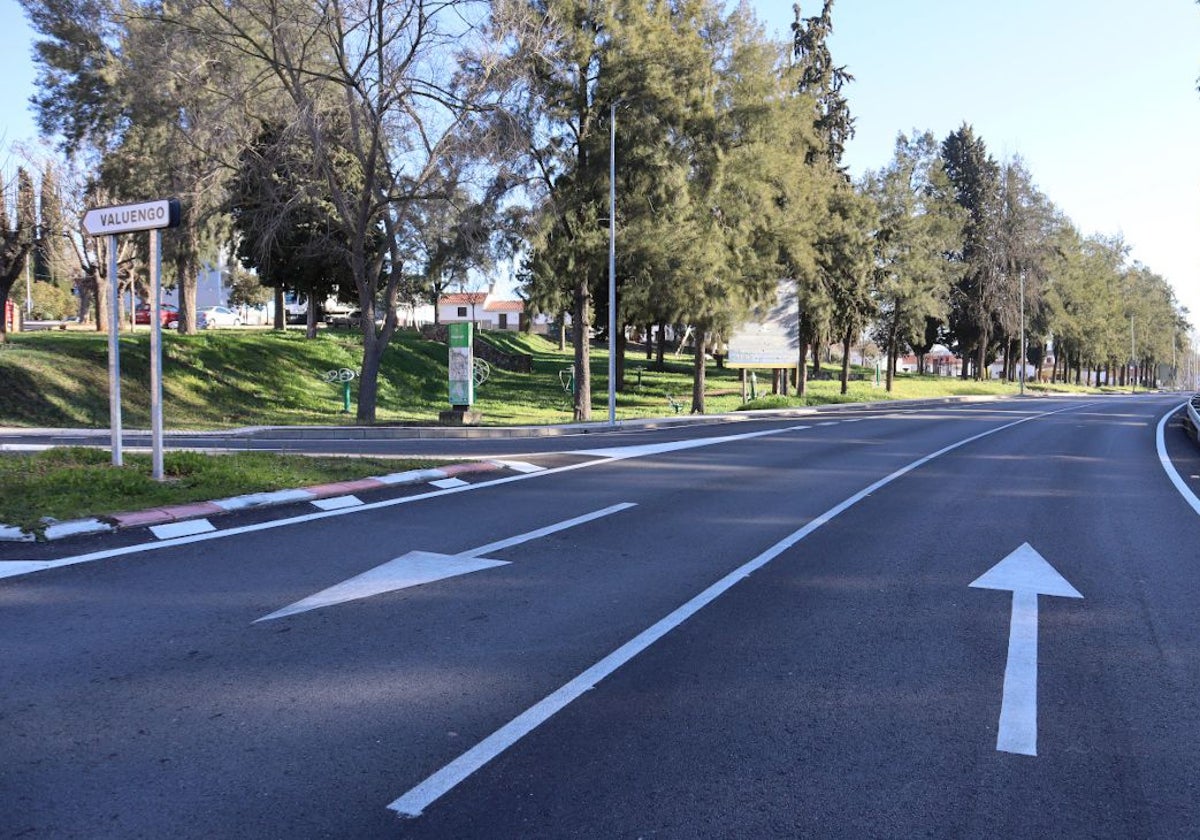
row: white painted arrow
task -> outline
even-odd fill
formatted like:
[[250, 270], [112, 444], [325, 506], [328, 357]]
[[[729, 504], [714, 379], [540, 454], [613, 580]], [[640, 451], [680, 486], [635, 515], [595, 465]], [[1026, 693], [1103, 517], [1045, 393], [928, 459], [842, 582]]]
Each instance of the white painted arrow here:
[[270, 620], [388, 592], [420, 585], [489, 568], [508, 565], [508, 562], [481, 558], [412, 551], [256, 620], [255, 623]]
[[1013, 597], [1009, 644], [996, 750], [1036, 757], [1037, 724], [1038, 595], [1042, 594], [1062, 597], [1079, 598], [1084, 597], [1028, 543], [1024, 543], [972, 583], [969, 587], [1012, 591]]
[[412, 551], [258, 619], [254, 623], [270, 620], [432, 582], [495, 567], [509, 565], [508, 561], [493, 560], [480, 556], [487, 553], [502, 550], [634, 507], [634, 503], [621, 503], [509, 538], [496, 541], [453, 555], [421, 551]]

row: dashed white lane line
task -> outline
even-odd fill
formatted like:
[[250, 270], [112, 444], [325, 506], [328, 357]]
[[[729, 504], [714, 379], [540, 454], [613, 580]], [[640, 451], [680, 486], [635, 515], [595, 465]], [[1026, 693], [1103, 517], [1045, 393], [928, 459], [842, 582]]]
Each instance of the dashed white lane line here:
[[445, 479], [429, 482], [432, 486], [438, 487], [440, 489], [451, 489], [465, 486], [469, 483], [459, 478], [449, 478]]
[[525, 473], [525, 474], [543, 471], [545, 468], [531, 463], [520, 461], [498, 460], [493, 460], [492, 463], [511, 469], [519, 473]]
[[326, 511], [358, 506], [363, 504], [359, 498], [353, 495], [345, 495], [321, 499], [312, 500], [312, 504], [319, 509]]
[[162, 540], [207, 533], [216, 530], [215, 526], [206, 518], [195, 519], [150, 526], [150, 530], [156, 538]]
[[715, 445], [776, 435], [810, 428], [807, 424], [740, 434], [674, 441], [649, 445], [578, 450], [570, 454], [593, 456], [613, 460], [628, 459]]

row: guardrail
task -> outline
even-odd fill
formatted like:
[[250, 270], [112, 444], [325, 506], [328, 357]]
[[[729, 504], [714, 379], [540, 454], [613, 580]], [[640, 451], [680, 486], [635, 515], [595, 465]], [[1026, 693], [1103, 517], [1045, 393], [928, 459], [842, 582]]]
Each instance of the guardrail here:
[[1187, 417], [1190, 425], [1193, 438], [1200, 442], [1200, 394], [1196, 394], [1191, 397], [1187, 405]]

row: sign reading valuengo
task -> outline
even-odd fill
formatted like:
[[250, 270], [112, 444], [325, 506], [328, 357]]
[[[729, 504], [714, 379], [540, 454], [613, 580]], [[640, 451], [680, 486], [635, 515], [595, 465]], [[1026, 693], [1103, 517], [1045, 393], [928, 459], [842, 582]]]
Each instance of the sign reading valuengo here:
[[84, 230], [92, 236], [109, 235], [130, 232], [178, 227], [180, 220], [180, 205], [177, 199], [164, 199], [135, 204], [97, 208], [87, 211], [83, 219]]

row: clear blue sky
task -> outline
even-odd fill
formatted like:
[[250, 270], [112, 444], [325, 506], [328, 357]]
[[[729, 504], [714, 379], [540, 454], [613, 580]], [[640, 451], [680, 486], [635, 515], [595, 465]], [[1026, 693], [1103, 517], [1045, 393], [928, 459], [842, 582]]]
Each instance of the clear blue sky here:
[[[1123, 234], [1134, 257], [1168, 279], [1200, 328], [1200, 94], [1195, 91], [1200, 69], [1200, 7], [1192, 0], [1015, 0], [1004, 3], [934, 0], [839, 0], [834, 9], [833, 57], [857, 78], [847, 90], [858, 133], [848, 148], [847, 161], [855, 175], [887, 163], [897, 132], [929, 129], [942, 138], [965, 121], [971, 123], [997, 157], [1022, 156], [1042, 190], [1086, 233]], [[31, 33], [15, 0], [0, 0], [0, 146], [35, 135], [27, 101], [32, 92]], [[752, 4], [770, 33], [786, 37], [794, 14], [787, 0], [754, 0]], [[819, 12], [819, 0], [801, 3], [805, 17]]]

